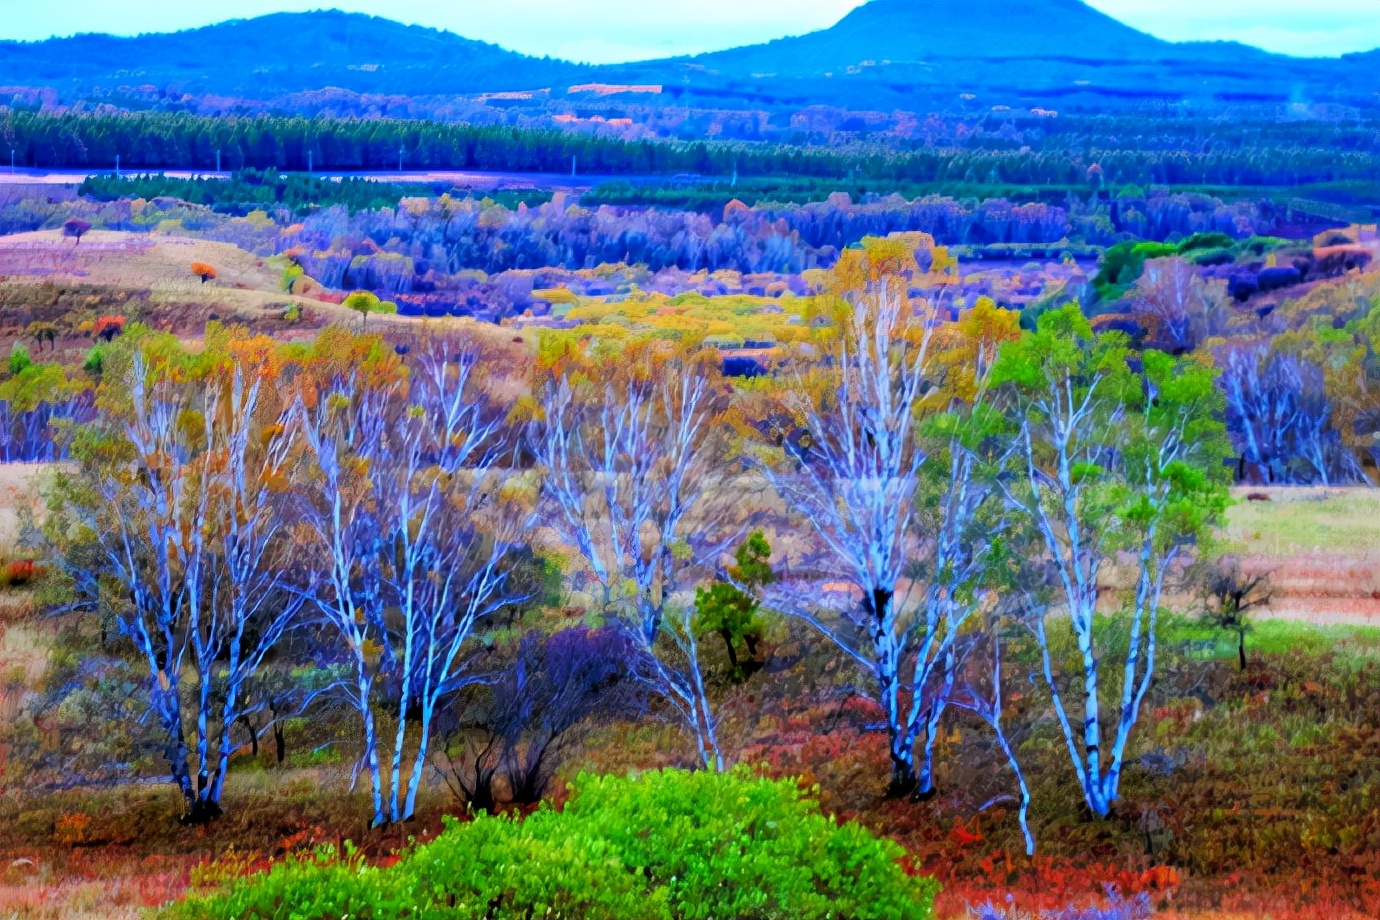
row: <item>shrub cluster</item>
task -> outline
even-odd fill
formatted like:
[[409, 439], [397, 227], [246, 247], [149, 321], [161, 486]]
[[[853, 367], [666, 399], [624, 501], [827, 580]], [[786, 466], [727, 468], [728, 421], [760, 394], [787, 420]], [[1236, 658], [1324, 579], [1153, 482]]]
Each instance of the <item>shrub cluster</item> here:
[[617, 918], [631, 920], [790, 918], [794, 920], [927, 920], [938, 887], [931, 879], [909, 876], [899, 861], [905, 851], [854, 823], [841, 824], [819, 812], [817, 804], [792, 782], [759, 778], [742, 769], [726, 774], [665, 770], [636, 778], [582, 776], [572, 785], [572, 796], [562, 812], [546, 805], [526, 819], [480, 815], [465, 823], [452, 821], [441, 836], [386, 867], [370, 865], [356, 851], [321, 850], [313, 858], [281, 862], [269, 871], [167, 909], [165, 920], [223, 920], [255, 918], [386, 920], [393, 918]]

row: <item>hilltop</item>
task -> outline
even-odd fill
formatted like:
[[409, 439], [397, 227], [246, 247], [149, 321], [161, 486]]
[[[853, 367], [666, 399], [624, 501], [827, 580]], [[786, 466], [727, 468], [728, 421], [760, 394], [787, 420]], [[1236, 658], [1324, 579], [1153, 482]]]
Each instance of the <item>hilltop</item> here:
[[786, 87], [799, 98], [823, 94], [880, 109], [916, 103], [916, 97], [944, 98], [962, 92], [1035, 103], [1073, 99], [1097, 108], [1135, 100], [1176, 101], [1187, 99], [1221, 102], [1347, 101], [1373, 104], [1380, 81], [1361, 55], [1339, 60], [1291, 58], [1233, 42], [1171, 43], [1132, 28], [1078, 0], [1042, 0], [1038, 3], [1013, 3], [1006, 0], [870, 0], [828, 29], [760, 44], [670, 61], [654, 62], [634, 72], [644, 79], [679, 65], [682, 80], [693, 83], [713, 75], [741, 89], [768, 95]]
[[440, 30], [404, 24], [378, 17], [332, 10], [297, 13], [277, 13], [250, 19], [232, 20], [192, 30], [125, 37], [85, 34], [33, 43], [0, 42], [0, 84], [33, 85], [36, 81], [53, 87], [66, 98], [92, 94], [119, 94], [120, 88], [152, 85], [169, 94], [209, 94], [264, 99], [278, 95], [335, 87], [355, 92], [407, 95], [453, 94], [528, 88], [576, 78], [582, 69], [566, 62], [534, 58]]
[[697, 57], [697, 62], [711, 66], [763, 68], [781, 74], [817, 74], [870, 63], [865, 66], [916, 64], [938, 60], [972, 58], [987, 60], [1048, 58], [1091, 61], [1158, 60], [1174, 56], [1177, 46], [1135, 30], [1077, 0], [1048, 0], [1035, 4], [1018, 4], [1000, 0], [873, 0], [853, 10], [831, 28], [799, 36]]

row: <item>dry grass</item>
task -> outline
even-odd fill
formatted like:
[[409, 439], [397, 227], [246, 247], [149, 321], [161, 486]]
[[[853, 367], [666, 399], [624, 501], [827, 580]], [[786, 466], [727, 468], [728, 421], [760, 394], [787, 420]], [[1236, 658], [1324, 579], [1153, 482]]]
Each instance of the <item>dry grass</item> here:
[[1268, 616], [1324, 624], [1380, 625], [1380, 488], [1275, 488], [1235, 489], [1236, 504], [1230, 509], [1224, 537], [1229, 547], [1240, 554], [1249, 568], [1270, 573], [1275, 595]]
[[[204, 305], [228, 319], [248, 321], [280, 316], [288, 304], [297, 303], [316, 321], [301, 324], [303, 335], [330, 323], [359, 327], [359, 314], [340, 305], [284, 293], [281, 286], [281, 266], [228, 243], [168, 234], [91, 230], [77, 244], [57, 231], [38, 231], [0, 237], [0, 274], [13, 283], [54, 281], [110, 288], [114, 291], [148, 290], [153, 293], [153, 303], [177, 306], [192, 303]], [[375, 331], [461, 330], [487, 346], [510, 345], [515, 337], [512, 330], [464, 318], [433, 320], [376, 314], [368, 318], [368, 329]], [[204, 285], [189, 269], [192, 262], [204, 262], [217, 268], [218, 278]]]
[[[185, 889], [188, 867], [171, 875], [156, 872], [149, 875], [146, 866], [129, 866], [126, 876], [95, 879], [65, 878], [47, 878], [44, 872], [34, 872], [28, 881], [0, 884], [0, 917], [16, 920], [133, 920], [146, 915], [148, 908], [159, 906], [180, 896]], [[19, 870], [11, 870], [10, 875], [19, 875]]]
[[[1290, 488], [1237, 488], [1232, 495], [1239, 502], [1230, 509], [1225, 536], [1248, 556], [1285, 557], [1319, 553], [1341, 556], [1359, 556], [1380, 551], [1380, 488]], [[1268, 500], [1251, 500], [1249, 496], [1263, 496]]]
[[0, 463], [0, 556], [11, 554], [26, 514], [36, 518], [42, 506], [39, 490], [45, 476], [55, 468], [55, 464], [37, 463]]
[[[57, 231], [39, 231], [0, 237], [0, 273], [13, 280], [52, 280], [106, 286], [116, 289], [144, 289], [152, 291], [156, 299], [174, 303], [203, 302], [225, 312], [255, 316], [270, 308], [280, 314], [283, 304], [295, 299], [280, 292], [280, 272], [266, 261], [231, 244], [170, 235], [92, 230], [77, 245]], [[204, 285], [189, 272], [192, 261], [211, 263], [220, 273], [216, 281]]]

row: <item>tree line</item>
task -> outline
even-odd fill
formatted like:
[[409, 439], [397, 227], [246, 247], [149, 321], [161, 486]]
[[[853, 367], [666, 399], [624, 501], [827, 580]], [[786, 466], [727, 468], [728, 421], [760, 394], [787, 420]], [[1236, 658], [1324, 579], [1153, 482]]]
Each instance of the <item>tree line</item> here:
[[1185, 136], [1162, 149], [1156, 144], [1125, 144], [1110, 136], [1100, 145], [1085, 138], [1052, 140], [1046, 149], [1000, 141], [972, 147], [970, 141], [902, 149], [882, 144], [803, 145], [701, 140], [638, 139], [549, 128], [384, 119], [345, 119], [270, 115], [214, 117], [168, 112], [52, 113], [9, 109], [0, 118], [0, 145], [13, 150], [17, 165], [41, 168], [114, 169], [117, 156], [122, 168], [134, 170], [244, 168], [304, 171], [311, 169], [380, 171], [437, 169], [567, 173], [573, 168], [585, 175], [656, 175], [844, 177], [930, 183], [984, 183], [1098, 188], [1131, 184], [1250, 186], [1286, 186], [1368, 180], [1375, 172], [1377, 151], [1363, 143], [1336, 146], [1305, 137], [1262, 148], [1252, 143], [1209, 148]]

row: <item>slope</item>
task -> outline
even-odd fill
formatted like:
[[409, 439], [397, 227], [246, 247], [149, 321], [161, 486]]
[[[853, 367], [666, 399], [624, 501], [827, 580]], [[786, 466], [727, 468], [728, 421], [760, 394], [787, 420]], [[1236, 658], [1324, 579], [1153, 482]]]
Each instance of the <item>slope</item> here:
[[212, 94], [258, 99], [333, 86], [357, 92], [409, 95], [458, 94], [494, 90], [531, 89], [573, 78], [584, 69], [562, 61], [533, 58], [440, 30], [405, 25], [386, 19], [332, 10], [303, 13], [279, 13], [246, 20], [233, 20], [193, 30], [122, 37], [92, 33], [34, 43], [0, 42], [0, 85], [50, 85], [67, 97], [126, 86], [154, 85], [171, 93]]

